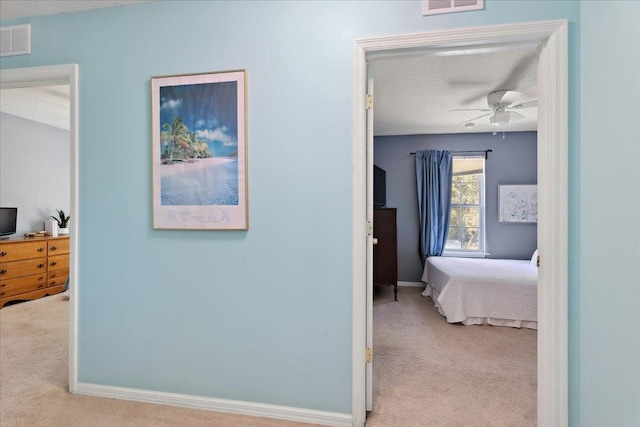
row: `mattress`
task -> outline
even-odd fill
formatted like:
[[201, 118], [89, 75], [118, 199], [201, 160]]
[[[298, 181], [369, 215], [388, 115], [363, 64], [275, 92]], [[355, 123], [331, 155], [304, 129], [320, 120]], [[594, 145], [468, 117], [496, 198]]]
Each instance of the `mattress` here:
[[425, 264], [422, 279], [427, 285], [423, 295], [431, 297], [438, 311], [451, 323], [461, 322], [466, 325], [479, 324], [487, 324], [499, 326], [524, 327], [537, 330], [537, 268], [528, 260], [485, 259], [440, 257], [429, 257]]

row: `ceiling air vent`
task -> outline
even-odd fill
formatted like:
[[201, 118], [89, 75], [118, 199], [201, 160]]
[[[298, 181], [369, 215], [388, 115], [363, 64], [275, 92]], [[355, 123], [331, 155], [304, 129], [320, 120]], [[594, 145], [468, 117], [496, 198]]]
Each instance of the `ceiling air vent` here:
[[26, 25], [9, 26], [0, 28], [0, 56], [2, 57], [7, 56], [29, 54], [30, 52], [30, 24], [24, 24]]
[[440, 14], [458, 12], [475, 10], [479, 10], [483, 9], [484, 0], [422, 0], [422, 15], [429, 15]]

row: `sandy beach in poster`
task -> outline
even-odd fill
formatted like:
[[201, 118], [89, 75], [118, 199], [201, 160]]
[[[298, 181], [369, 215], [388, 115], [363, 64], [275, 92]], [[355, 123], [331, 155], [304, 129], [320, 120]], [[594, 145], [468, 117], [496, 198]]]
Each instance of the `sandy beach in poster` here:
[[237, 158], [217, 157], [211, 157], [213, 158], [195, 159], [191, 159], [187, 161], [177, 161], [172, 164], [160, 164], [160, 178], [168, 176], [187, 172], [191, 172], [204, 169], [226, 163], [235, 161]]

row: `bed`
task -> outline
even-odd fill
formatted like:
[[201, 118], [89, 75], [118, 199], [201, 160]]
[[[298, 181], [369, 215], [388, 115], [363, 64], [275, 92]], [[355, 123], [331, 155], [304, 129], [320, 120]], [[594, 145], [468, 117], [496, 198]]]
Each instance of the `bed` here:
[[537, 268], [531, 260], [486, 259], [440, 257], [429, 257], [426, 261], [422, 278], [427, 285], [423, 295], [431, 297], [437, 309], [450, 323], [461, 323], [465, 325], [484, 324], [522, 328], [537, 329]]

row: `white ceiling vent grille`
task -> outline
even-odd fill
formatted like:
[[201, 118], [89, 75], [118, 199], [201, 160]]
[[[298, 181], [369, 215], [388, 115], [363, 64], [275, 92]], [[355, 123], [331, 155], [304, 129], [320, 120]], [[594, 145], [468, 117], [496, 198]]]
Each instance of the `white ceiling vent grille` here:
[[484, 0], [422, 0], [422, 15], [429, 15], [440, 14], [458, 12], [476, 10], [481, 10], [484, 6]]
[[26, 25], [10, 26], [0, 28], [0, 57], [16, 55], [30, 54], [30, 24], [24, 24]]

